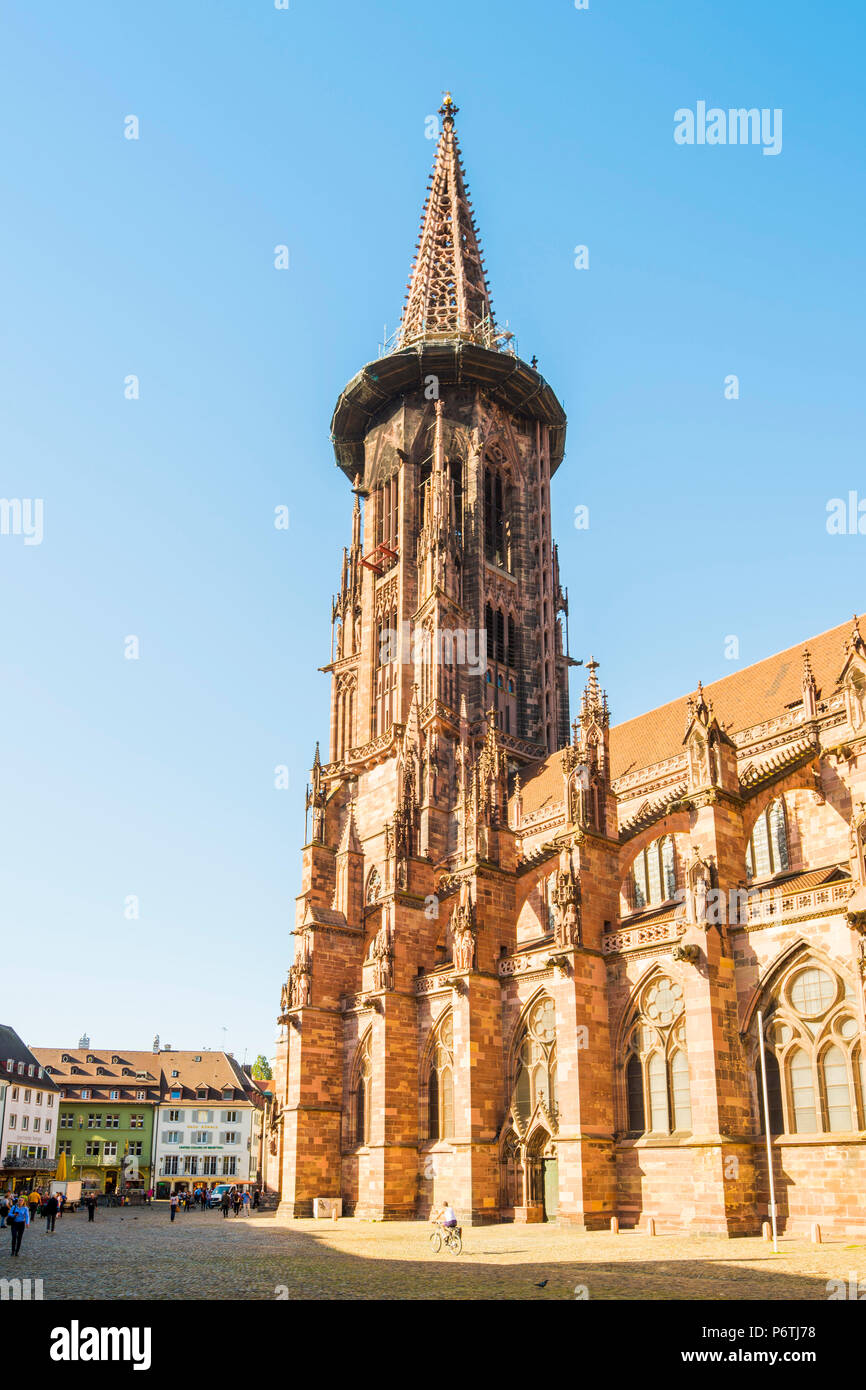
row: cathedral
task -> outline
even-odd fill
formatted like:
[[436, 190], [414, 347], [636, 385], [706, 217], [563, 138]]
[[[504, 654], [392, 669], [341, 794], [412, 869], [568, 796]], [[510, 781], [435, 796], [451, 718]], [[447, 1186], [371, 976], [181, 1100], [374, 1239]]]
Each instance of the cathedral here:
[[588, 659], [577, 718], [569, 718], [567, 610], [551, 528], [550, 482], [564, 458], [566, 418], [555, 392], [496, 322], [455, 131], [456, 107], [447, 96], [404, 309], [396, 340], [344, 387], [331, 421], [335, 456], [351, 487], [351, 531], [332, 604], [330, 747], [312, 763], [291, 969], [283, 986], [265, 1175], [286, 1217], [312, 1216], [316, 1199], [339, 1199], [344, 1214], [373, 1220], [422, 1218], [448, 1198], [463, 1223], [561, 1221], [583, 1229], [644, 1226], [731, 1235], [759, 1233], [769, 1213], [771, 1164], [779, 1230], [866, 1236], [866, 1027], [866, 640], [855, 619], [620, 725], [613, 724], [597, 661]]

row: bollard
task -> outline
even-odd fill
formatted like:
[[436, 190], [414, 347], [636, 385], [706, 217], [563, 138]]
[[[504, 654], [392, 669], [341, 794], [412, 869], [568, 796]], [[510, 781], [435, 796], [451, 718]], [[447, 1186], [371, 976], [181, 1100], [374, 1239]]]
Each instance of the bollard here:
[[646, 1235], [653, 1237], [657, 1234], [656, 1233], [655, 1219], [648, 1216], [646, 1226]]
[[811, 1242], [818, 1245], [822, 1244], [822, 1237], [821, 1228], [819, 1224], [816, 1222], [811, 1225]]
[[332, 1220], [335, 1224], [338, 1220], [338, 1216], [336, 1204], [332, 1208]]
[[772, 1231], [770, 1222], [764, 1221], [762, 1224], [762, 1238], [766, 1241], [770, 1241], [772, 1238]]
[[613, 1216], [610, 1220], [610, 1230], [612, 1234], [619, 1234], [619, 1222], [617, 1217]]

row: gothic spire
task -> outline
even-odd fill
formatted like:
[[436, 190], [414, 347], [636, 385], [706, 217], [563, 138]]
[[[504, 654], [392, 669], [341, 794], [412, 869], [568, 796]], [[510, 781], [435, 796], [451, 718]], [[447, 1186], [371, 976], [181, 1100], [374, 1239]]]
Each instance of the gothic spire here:
[[448, 92], [439, 113], [443, 121], [426, 201], [397, 345], [401, 349], [426, 338], [467, 338], [493, 346], [494, 325], [492, 307], [454, 127], [457, 108]]

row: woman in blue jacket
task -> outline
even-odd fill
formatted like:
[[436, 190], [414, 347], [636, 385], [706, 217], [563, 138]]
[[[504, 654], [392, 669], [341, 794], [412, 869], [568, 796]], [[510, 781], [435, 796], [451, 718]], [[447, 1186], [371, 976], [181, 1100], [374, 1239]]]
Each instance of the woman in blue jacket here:
[[21, 1202], [18, 1197], [15, 1197], [7, 1215], [7, 1221], [12, 1233], [12, 1241], [11, 1252], [13, 1256], [20, 1254], [20, 1250], [25, 1227], [30, 1224], [30, 1213], [27, 1205]]

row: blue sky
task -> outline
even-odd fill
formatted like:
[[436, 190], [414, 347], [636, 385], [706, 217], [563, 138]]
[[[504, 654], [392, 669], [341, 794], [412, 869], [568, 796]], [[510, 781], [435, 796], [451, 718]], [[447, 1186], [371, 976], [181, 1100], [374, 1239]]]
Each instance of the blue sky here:
[[[433, 150], [424, 125], [450, 87], [496, 310], [563, 399], [570, 417], [567, 457], [554, 483], [554, 515], [575, 655], [596, 654], [617, 722], [839, 622], [865, 606], [864, 535], [828, 536], [826, 502], [865, 489], [864, 438], [862, 61], [866, 10], [856, 3], [589, 3], [442, 0], [434, 6], [336, 0], [187, 0], [135, 6], [6, 3], [0, 74], [3, 143], [2, 496], [45, 499], [42, 545], [0, 535], [2, 703], [0, 870], [5, 951], [29, 965], [2, 1016], [32, 1044], [66, 1045], [87, 1029], [96, 1045], [148, 1046], [155, 1031], [173, 1045], [270, 1052], [298, 885], [304, 785], [316, 738], [327, 740], [329, 603], [349, 529], [351, 493], [334, 465], [327, 430], [338, 392], [397, 324]], [[674, 144], [674, 111], [697, 104], [783, 110], [783, 151]], [[274, 245], [290, 247], [290, 270], [274, 270]], [[289, 531], [274, 530], [274, 507], [290, 507]], [[274, 789], [276, 765], [289, 765], [290, 790]], [[574, 246], [589, 246], [589, 270], [574, 269]], [[588, 531], [572, 526], [577, 504], [590, 507]], [[126, 636], [139, 637], [140, 659], [124, 660]], [[729, 634], [739, 637], [740, 663], [724, 658]], [[140, 139], [124, 139], [126, 116], [139, 117]], [[128, 374], [140, 378], [140, 399], [123, 397]], [[724, 399], [727, 375], [739, 376], [739, 400]], [[129, 895], [139, 898], [139, 920], [123, 916]]]

